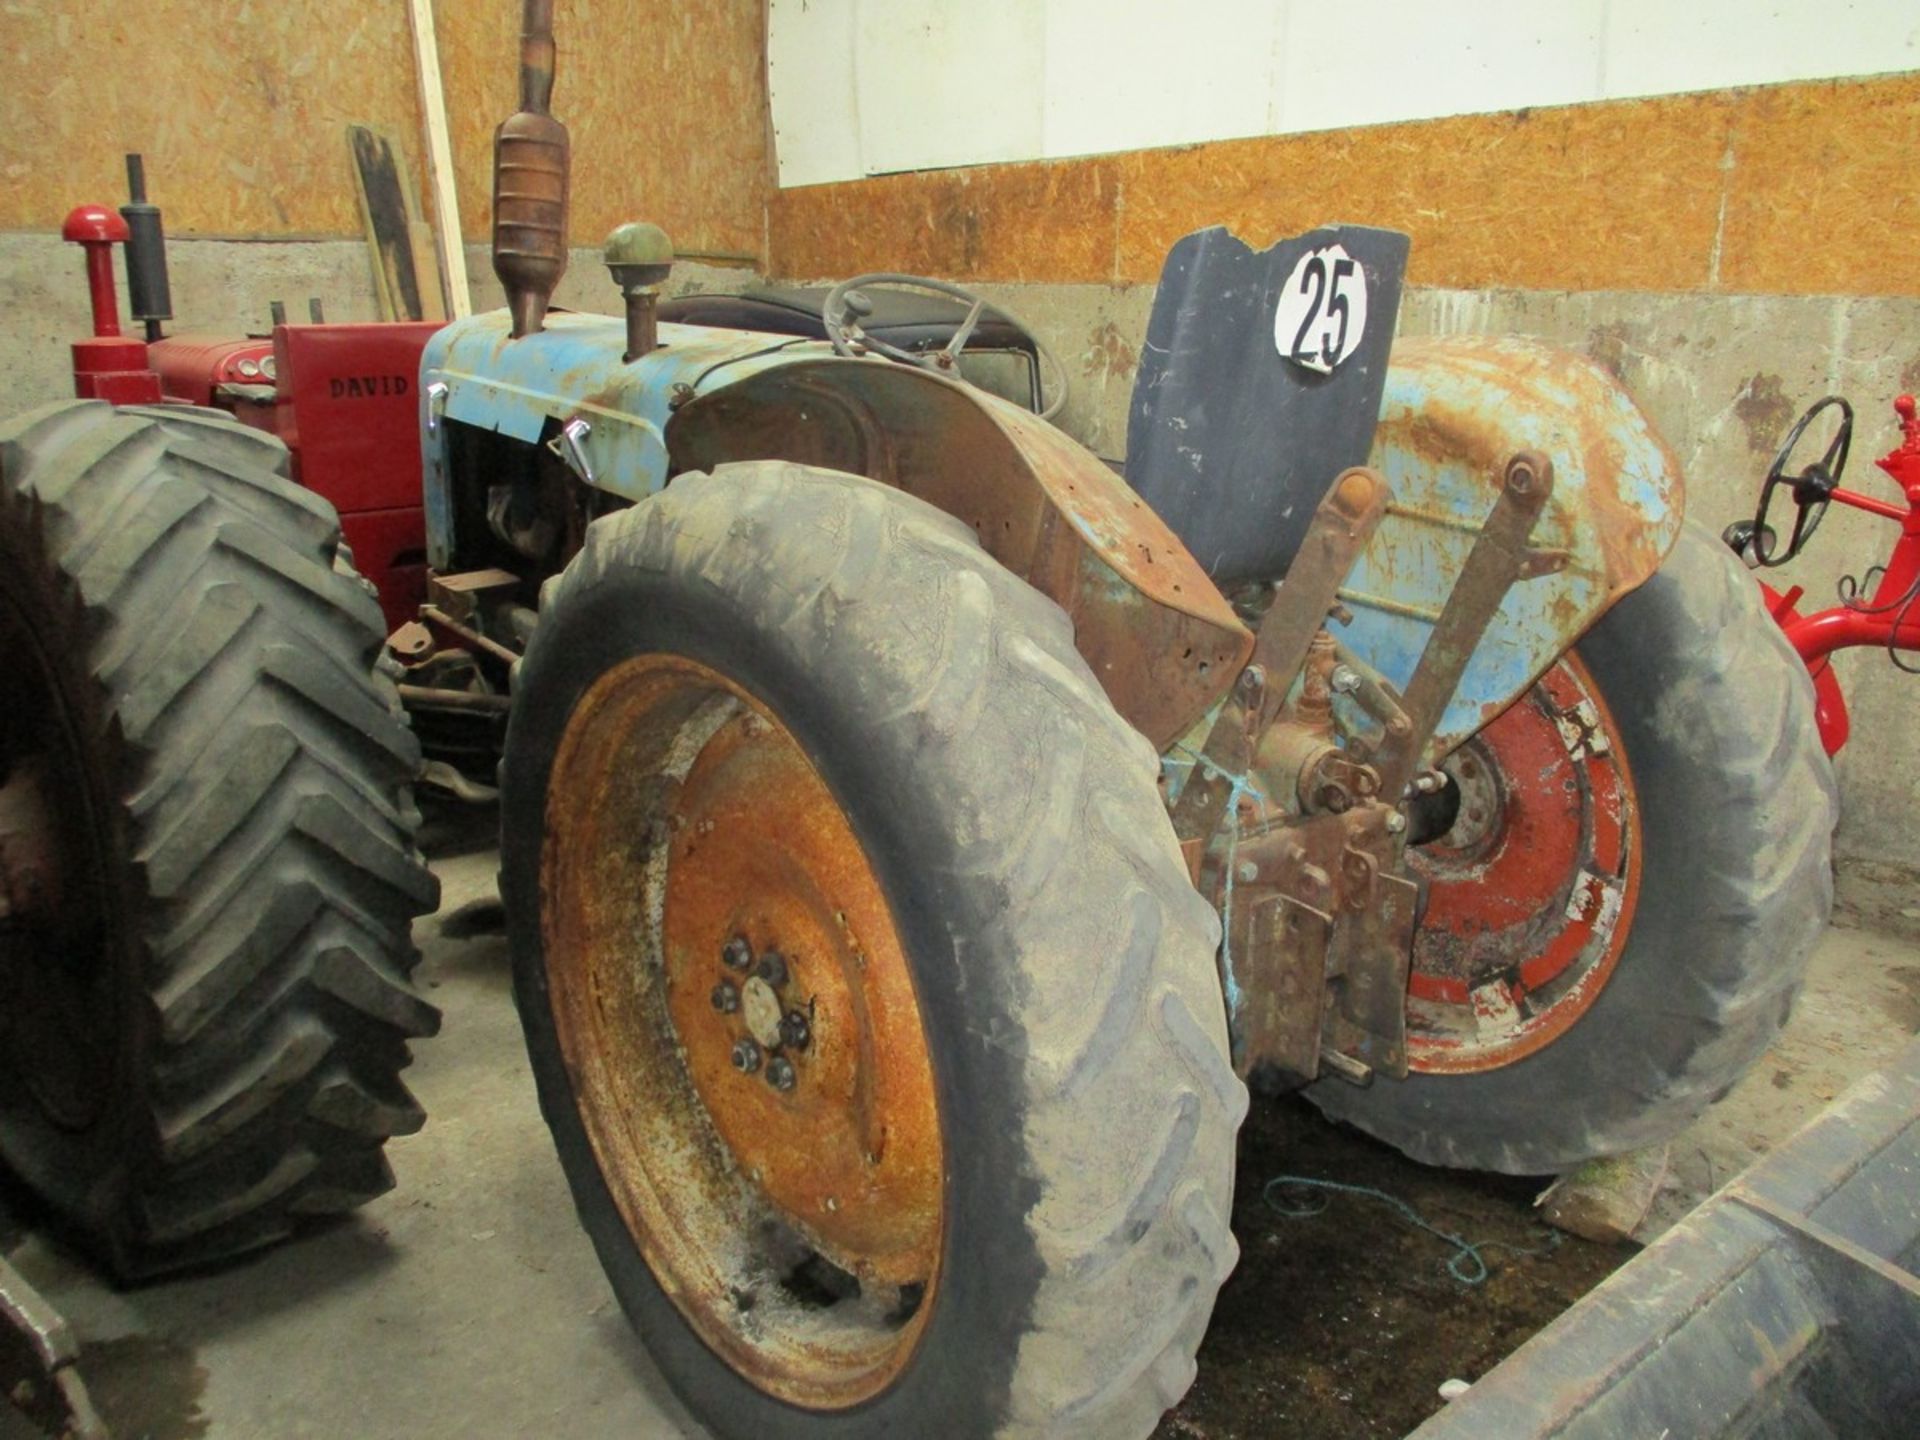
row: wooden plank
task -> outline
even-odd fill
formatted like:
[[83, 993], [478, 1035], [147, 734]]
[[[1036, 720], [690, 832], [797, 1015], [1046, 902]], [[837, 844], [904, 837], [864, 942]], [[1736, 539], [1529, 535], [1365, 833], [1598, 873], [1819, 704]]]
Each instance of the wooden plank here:
[[416, 71], [428, 153], [430, 190], [433, 204], [433, 235], [439, 259], [439, 277], [445, 302], [445, 313], [460, 319], [471, 313], [471, 297], [461, 231], [456, 180], [439, 61], [432, 0], [410, 0], [410, 16], [415, 44]]
[[420, 279], [421, 319], [444, 322], [449, 318], [443, 277], [438, 262], [433, 228], [427, 221], [418, 217], [416, 201], [410, 204], [409, 240], [416, 276]]
[[348, 125], [347, 134], [355, 170], [363, 224], [372, 257], [376, 290], [383, 320], [418, 320], [427, 318], [422, 285], [414, 254], [413, 227], [417, 220], [417, 207], [403, 179], [392, 136], [364, 125]]

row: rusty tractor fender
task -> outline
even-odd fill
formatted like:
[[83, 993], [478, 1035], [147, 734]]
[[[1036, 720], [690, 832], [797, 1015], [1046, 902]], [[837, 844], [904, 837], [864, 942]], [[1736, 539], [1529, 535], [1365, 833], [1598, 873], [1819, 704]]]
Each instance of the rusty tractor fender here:
[[1403, 694], [1497, 496], [1508, 457], [1529, 449], [1551, 460], [1553, 493], [1531, 536], [1552, 570], [1509, 590], [1470, 658], [1428, 747], [1430, 757], [1443, 756], [1502, 712], [1615, 603], [1656, 572], [1679, 534], [1685, 496], [1678, 463], [1635, 402], [1607, 372], [1579, 355], [1521, 339], [1457, 336], [1399, 340], [1394, 347], [1370, 464], [1386, 478], [1391, 495], [1384, 517], [1337, 596], [1353, 615], [1338, 637], [1349, 652]]
[[684, 405], [667, 427], [670, 473], [709, 469], [729, 461], [778, 458], [863, 475], [904, 490], [971, 525], [988, 554], [1060, 605], [1074, 621], [1074, 641], [1120, 714], [1163, 751], [1221, 699], [1249, 659], [1254, 637], [1181, 542], [1150, 507], [1096, 457], [1030, 412], [970, 386], [895, 363], [818, 359], [767, 369]]

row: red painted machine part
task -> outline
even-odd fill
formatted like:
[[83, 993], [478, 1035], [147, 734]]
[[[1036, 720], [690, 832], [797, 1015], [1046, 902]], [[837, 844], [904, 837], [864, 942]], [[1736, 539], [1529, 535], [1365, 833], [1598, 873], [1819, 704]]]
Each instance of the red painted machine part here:
[[1631, 931], [1641, 875], [1640, 832], [1633, 782], [1617, 727], [1585, 668], [1568, 654], [1531, 691], [1448, 758], [1444, 768], [1461, 790], [1462, 808], [1450, 834], [1410, 852], [1409, 861], [1427, 883], [1427, 907], [1415, 939], [1409, 987], [1408, 1041], [1410, 1068], [1423, 1073], [1465, 1073], [1502, 1067], [1545, 1047], [1575, 1023], [1601, 994]]
[[[1816, 695], [1816, 724], [1825, 752], [1830, 756], [1837, 754], [1846, 743], [1850, 732], [1850, 719], [1844, 696], [1828, 655], [1820, 654], [1810, 657], [1802, 650], [1802, 657], [1808, 664]], [[1798, 585], [1783, 594], [1761, 581], [1770, 614], [1799, 649], [1796, 637], [1805, 621], [1798, 611], [1797, 603], [1805, 592]]]
[[1903, 430], [1902, 443], [1875, 463], [1901, 487], [1906, 507], [1843, 489], [1833, 490], [1832, 501], [1900, 522], [1902, 531], [1872, 593], [1863, 599], [1802, 616], [1796, 606], [1803, 593], [1799, 586], [1782, 595], [1763, 584], [1770, 610], [1810, 672], [1815, 683], [1819, 732], [1828, 755], [1836, 754], [1847, 742], [1849, 725], [1844, 698], [1831, 666], [1831, 654], [1841, 648], [1870, 647], [1920, 651], [1920, 424], [1913, 395], [1900, 395], [1893, 404]]
[[228, 399], [217, 394], [221, 386], [242, 385], [275, 386], [274, 342], [268, 337], [236, 338], [178, 334], [149, 345], [152, 368], [159, 374], [166, 397], [201, 406], [230, 408]]
[[147, 365], [148, 346], [142, 341], [131, 337], [113, 336], [84, 339], [71, 343], [71, 358], [76, 398], [104, 400], [119, 405], [148, 405], [161, 403], [163, 397], [159, 378]]
[[69, 213], [62, 226], [62, 238], [84, 248], [94, 336], [72, 343], [71, 358], [76, 398], [99, 399], [118, 404], [153, 404], [162, 400], [158, 377], [150, 370], [146, 344], [140, 339], [124, 336], [120, 329], [112, 256], [113, 245], [127, 240], [128, 227], [119, 213], [100, 205], [81, 205]]
[[330, 501], [340, 513], [359, 569], [377, 588], [390, 630], [414, 619], [425, 598], [425, 539], [417, 384], [421, 354], [437, 322], [279, 326], [274, 333], [279, 434], [293, 454], [293, 477]]
[[342, 532], [354, 555], [356, 568], [376, 585], [389, 634], [418, 617], [419, 608], [426, 600], [427, 568], [424, 544], [423, 512], [419, 506], [398, 509], [354, 512], [342, 515]]
[[110, 208], [86, 203], [73, 209], [63, 222], [62, 240], [82, 246], [84, 251], [94, 336], [99, 337], [118, 337], [122, 334], [119, 323], [111, 247], [128, 239], [129, 231], [124, 219]]

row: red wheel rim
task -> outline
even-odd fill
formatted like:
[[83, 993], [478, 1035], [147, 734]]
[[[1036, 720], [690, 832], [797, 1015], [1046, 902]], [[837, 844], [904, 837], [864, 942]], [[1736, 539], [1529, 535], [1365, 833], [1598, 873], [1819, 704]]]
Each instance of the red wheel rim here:
[[1566, 1032], [1593, 1005], [1609, 980], [1631, 930], [1641, 873], [1640, 826], [1635, 788], [1617, 725], [1584, 667], [1568, 655], [1494, 722], [1453, 753], [1442, 767], [1460, 792], [1460, 808], [1450, 832], [1410, 852], [1410, 864], [1427, 883], [1427, 907], [1414, 943], [1408, 1005], [1409, 1068], [1423, 1073], [1467, 1073], [1500, 1068], [1536, 1052]]

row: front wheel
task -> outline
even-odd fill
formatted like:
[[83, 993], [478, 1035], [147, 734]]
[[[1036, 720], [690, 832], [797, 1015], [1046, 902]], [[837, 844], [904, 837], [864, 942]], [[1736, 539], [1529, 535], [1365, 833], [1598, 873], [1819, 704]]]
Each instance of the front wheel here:
[[384, 1142], [420, 1128], [424, 1115], [402, 1082], [412, 1039], [436, 1032], [440, 1016], [414, 989], [411, 918], [434, 907], [438, 887], [418, 851], [411, 785], [420, 756], [382, 657], [382, 614], [369, 586], [352, 571], [332, 507], [287, 479], [288, 453], [279, 441], [215, 413], [179, 406], [127, 409], [82, 400], [44, 408], [0, 426], [0, 1001], [0, 1160], [43, 1199], [66, 1229], [121, 1279], [203, 1265], [275, 1241], [315, 1217], [347, 1211], [392, 1187]]
[[1427, 895], [1415, 943], [1408, 1004], [1410, 1077], [1363, 1090], [1324, 1080], [1307, 1093], [1329, 1116], [1358, 1125], [1427, 1164], [1541, 1174], [1666, 1140], [1723, 1095], [1763, 1053], [1784, 1022], [1831, 906], [1830, 840], [1838, 805], [1832, 771], [1818, 741], [1807, 674], [1761, 605], [1757, 587], [1707, 531], [1686, 525], [1660, 572], [1617, 604], [1535, 688], [1448, 757], [1445, 828], [1409, 854]]
[[981, 552], [969, 528], [907, 496], [853, 476], [763, 462], [682, 478], [653, 500], [592, 525], [583, 552], [551, 590], [519, 681], [503, 776], [503, 874], [519, 1001], [542, 1100], [580, 1211], [619, 1299], [670, 1382], [706, 1425], [723, 1437], [1144, 1437], [1187, 1387], [1214, 1297], [1237, 1254], [1228, 1226], [1235, 1133], [1246, 1096], [1227, 1064], [1224, 1012], [1212, 965], [1218, 922], [1189, 884], [1156, 786], [1152, 749], [1118, 718], [1076, 652], [1064, 614]]

